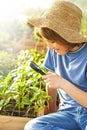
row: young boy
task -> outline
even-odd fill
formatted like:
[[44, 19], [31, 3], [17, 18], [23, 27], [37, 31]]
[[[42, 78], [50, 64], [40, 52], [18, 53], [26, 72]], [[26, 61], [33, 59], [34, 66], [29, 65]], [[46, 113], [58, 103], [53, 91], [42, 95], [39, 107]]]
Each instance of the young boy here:
[[[50, 112], [52, 113], [39, 117], [38, 117], [28, 122], [25, 126], [24, 130], [87, 130], [87, 77], [87, 45], [86, 40], [80, 33], [80, 29], [82, 16], [82, 12], [79, 7], [78, 7], [74, 4], [68, 1], [56, 0], [53, 4], [51, 8], [47, 11], [39, 18], [30, 20], [28, 23], [38, 28], [36, 34], [47, 42], [47, 46], [48, 48], [44, 63], [44, 67], [48, 69], [49, 71], [46, 75], [42, 76], [47, 85], [47, 90], [49, 95], [50, 94], [53, 98], [53, 100], [49, 103], [49, 107], [51, 106]], [[58, 111], [56, 113], [56, 90], [58, 93], [60, 98], [60, 102]]]

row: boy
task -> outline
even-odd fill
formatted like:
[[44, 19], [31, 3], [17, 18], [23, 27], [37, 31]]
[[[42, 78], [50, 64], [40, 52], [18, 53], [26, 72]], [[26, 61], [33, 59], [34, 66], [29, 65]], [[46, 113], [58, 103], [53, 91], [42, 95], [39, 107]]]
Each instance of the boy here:
[[[80, 33], [80, 29], [82, 16], [82, 12], [79, 7], [78, 7], [74, 4], [68, 1], [56, 0], [53, 4], [51, 8], [39, 18], [30, 20], [29, 23], [30, 24], [38, 28], [36, 33], [39, 37], [43, 39], [47, 42], [47, 46], [48, 48], [44, 63], [44, 67], [48, 69], [50, 71], [45, 75], [43, 77], [47, 85], [47, 89], [48, 93], [49, 94], [53, 97], [53, 101], [49, 103], [49, 107], [51, 106], [50, 114], [35, 118], [26, 124], [24, 130], [46, 130], [44, 129], [51, 130], [87, 130], [87, 99], [86, 101], [87, 95], [87, 45], [86, 40]], [[58, 111], [56, 113], [56, 90], [58, 93], [60, 98], [60, 102]]]

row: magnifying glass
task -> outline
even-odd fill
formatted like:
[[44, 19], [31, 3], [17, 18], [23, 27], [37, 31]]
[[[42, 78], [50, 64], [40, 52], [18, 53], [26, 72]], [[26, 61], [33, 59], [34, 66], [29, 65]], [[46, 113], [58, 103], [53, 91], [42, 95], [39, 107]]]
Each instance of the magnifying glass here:
[[37, 64], [32, 61], [30, 63], [30, 67], [36, 71], [37, 72], [41, 74], [41, 75], [45, 75], [45, 74]]

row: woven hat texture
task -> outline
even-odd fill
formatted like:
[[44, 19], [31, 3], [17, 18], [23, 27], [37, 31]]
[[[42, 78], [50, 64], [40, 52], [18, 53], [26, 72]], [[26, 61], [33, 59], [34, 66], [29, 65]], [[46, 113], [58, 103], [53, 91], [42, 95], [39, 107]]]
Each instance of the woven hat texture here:
[[29, 24], [36, 27], [45, 27], [49, 28], [53, 30], [57, 33], [63, 38], [67, 41], [73, 43], [78, 43], [85, 42], [86, 40], [80, 33], [81, 22], [82, 16], [82, 12], [80, 8], [76, 5], [71, 2], [62, 0], [56, 0], [49, 9], [45, 12], [44, 13], [43, 15], [38, 18], [30, 19], [28, 19], [28, 24]]

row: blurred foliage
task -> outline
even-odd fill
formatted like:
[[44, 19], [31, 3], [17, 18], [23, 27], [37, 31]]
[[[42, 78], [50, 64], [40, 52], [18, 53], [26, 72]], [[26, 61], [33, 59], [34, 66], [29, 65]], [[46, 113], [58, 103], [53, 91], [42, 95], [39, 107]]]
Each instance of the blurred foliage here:
[[[18, 40], [20, 40], [22, 37], [25, 31], [27, 32], [27, 36], [28, 38], [31, 31], [31, 29], [26, 25], [28, 24], [22, 23], [24, 22], [17, 20], [19, 19], [14, 19], [11, 21], [7, 21], [3, 23], [5, 24], [0, 23], [0, 40], [3, 41], [8, 41], [12, 40], [16, 38]], [[9, 43], [11, 43], [10, 41]]]
[[87, 17], [83, 17], [82, 20], [81, 28], [81, 32], [83, 36], [87, 37]]
[[0, 76], [5, 77], [6, 77], [9, 72], [16, 67], [16, 60], [14, 55], [10, 53], [4, 52], [0, 52]]

